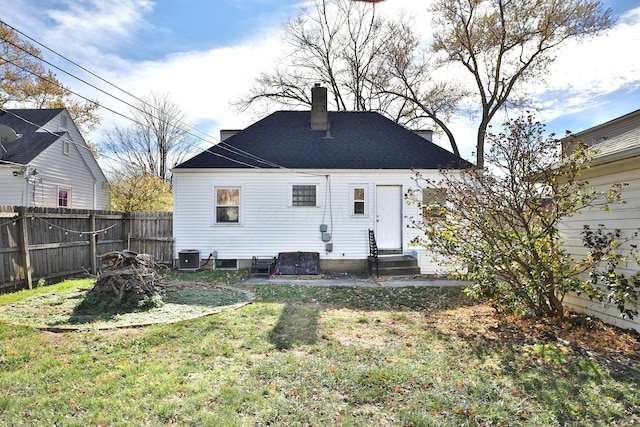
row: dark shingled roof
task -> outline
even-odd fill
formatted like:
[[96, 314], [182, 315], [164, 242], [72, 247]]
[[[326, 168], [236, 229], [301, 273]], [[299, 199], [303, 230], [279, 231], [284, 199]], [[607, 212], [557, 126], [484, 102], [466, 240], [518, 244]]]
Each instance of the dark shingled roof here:
[[8, 163], [27, 164], [64, 134], [62, 133], [37, 132], [38, 129], [59, 114], [64, 109], [59, 108], [55, 109], [8, 109], [0, 112], [0, 123], [9, 127], [22, 136], [13, 142], [2, 143], [7, 153], [0, 156], [0, 163]]
[[436, 169], [443, 167], [470, 167], [468, 162], [375, 112], [328, 112], [331, 137], [327, 138], [327, 131], [311, 131], [310, 126], [310, 111], [279, 111], [268, 116], [220, 143], [177, 166], [178, 169], [229, 168], [243, 168], [254, 167], [267, 168], [282, 167], [296, 169]]

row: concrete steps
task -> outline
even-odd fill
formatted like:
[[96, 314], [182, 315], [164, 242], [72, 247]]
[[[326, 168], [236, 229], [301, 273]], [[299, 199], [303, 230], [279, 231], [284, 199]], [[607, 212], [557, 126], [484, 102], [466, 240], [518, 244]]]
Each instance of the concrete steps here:
[[379, 275], [384, 276], [420, 275], [420, 269], [418, 265], [417, 259], [406, 255], [379, 255], [378, 259], [379, 267]]

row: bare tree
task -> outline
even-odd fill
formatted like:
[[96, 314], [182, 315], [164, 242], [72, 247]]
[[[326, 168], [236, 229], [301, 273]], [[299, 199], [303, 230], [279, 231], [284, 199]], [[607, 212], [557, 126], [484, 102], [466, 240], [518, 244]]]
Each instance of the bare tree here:
[[557, 53], [557, 47], [569, 38], [582, 39], [610, 27], [612, 23], [610, 9], [604, 10], [601, 2], [593, 0], [437, 0], [433, 8], [435, 28], [433, 50], [445, 54], [446, 60], [461, 64], [471, 75], [477, 90], [481, 118], [477, 133], [476, 152], [478, 168], [484, 166], [484, 144], [487, 127], [498, 111], [515, 100], [513, 96], [517, 87], [533, 80], [544, 78]]
[[421, 46], [418, 36], [408, 27], [414, 23], [410, 21], [402, 23], [403, 27], [396, 27], [393, 38], [388, 41], [384, 47], [385, 57], [379, 70], [373, 81], [374, 87], [381, 93], [393, 96], [395, 100], [403, 100], [405, 104], [402, 110], [404, 117], [404, 124], [410, 126], [413, 122], [422, 123], [424, 119], [430, 119], [448, 138], [452, 150], [456, 155], [460, 154], [454, 135], [447, 124], [447, 120], [457, 111], [460, 101], [468, 94], [459, 83], [452, 80], [447, 81], [435, 79], [433, 70], [439, 65], [429, 49]]
[[134, 124], [130, 127], [117, 127], [105, 133], [105, 139], [101, 145], [105, 154], [117, 162], [116, 168], [119, 172], [132, 177], [147, 176], [156, 176], [169, 181], [171, 167], [183, 161], [194, 145], [189, 131], [189, 127], [185, 122], [185, 115], [167, 94], [150, 93], [144, 97], [130, 109]]
[[302, 10], [301, 14], [285, 23], [283, 42], [287, 48], [279, 67], [272, 71], [261, 73], [250, 92], [236, 104], [242, 110], [263, 102], [284, 106], [295, 107], [311, 105], [309, 89], [315, 83], [320, 83], [328, 88], [331, 107], [338, 110], [369, 110], [378, 111], [403, 124], [410, 124], [416, 121], [413, 105], [404, 98], [390, 91], [379, 90], [383, 85], [385, 62], [391, 50], [390, 45], [398, 36], [398, 31], [412, 31], [410, 26], [403, 23], [406, 18], [401, 17], [393, 21], [378, 15], [375, 7], [350, 0], [314, 0], [313, 6]]

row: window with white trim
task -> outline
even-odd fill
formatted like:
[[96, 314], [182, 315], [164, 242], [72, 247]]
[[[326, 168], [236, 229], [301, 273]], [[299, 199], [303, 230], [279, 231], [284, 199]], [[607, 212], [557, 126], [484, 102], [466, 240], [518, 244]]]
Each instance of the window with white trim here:
[[215, 223], [220, 224], [235, 224], [239, 223], [240, 215], [240, 187], [215, 187]]
[[317, 206], [316, 192], [316, 185], [292, 185], [291, 200], [291, 206], [298, 207], [313, 207]]
[[62, 187], [58, 187], [58, 207], [65, 208], [70, 208], [71, 206], [71, 188]]
[[68, 155], [70, 154], [70, 146], [71, 144], [69, 140], [63, 140], [63, 154]]

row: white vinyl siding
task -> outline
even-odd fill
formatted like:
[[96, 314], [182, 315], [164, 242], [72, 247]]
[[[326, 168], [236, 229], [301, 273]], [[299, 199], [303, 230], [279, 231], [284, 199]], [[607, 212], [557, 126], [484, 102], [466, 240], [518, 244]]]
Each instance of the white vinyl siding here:
[[[83, 209], [108, 209], [110, 200], [110, 190], [107, 179], [85, 141], [83, 137], [65, 111], [62, 111], [42, 128], [55, 132], [67, 131], [67, 133], [38, 156], [32, 163], [37, 163], [38, 170], [43, 169], [43, 184], [49, 188], [50, 197], [44, 196], [45, 204], [40, 206], [55, 206], [55, 191], [51, 186], [56, 184], [74, 186], [74, 208]], [[69, 155], [64, 155], [63, 141], [69, 142]], [[45, 174], [54, 180], [49, 182], [44, 179]], [[41, 200], [41, 194], [37, 194], [36, 199]]]
[[[331, 171], [329, 180], [318, 181], [317, 175], [326, 175], [327, 171], [312, 171], [306, 176], [297, 173], [265, 170], [208, 170], [204, 171], [175, 169], [174, 174], [174, 225], [175, 251], [197, 249], [204, 253], [216, 251], [219, 259], [250, 259], [254, 256], [277, 256], [279, 252], [307, 251], [320, 253], [323, 259], [345, 260], [366, 259], [368, 252], [368, 229], [375, 229], [374, 199], [366, 200], [375, 194], [376, 185], [402, 185], [404, 194], [413, 184], [410, 171]], [[211, 206], [215, 206], [214, 193], [211, 189], [218, 187], [241, 187], [240, 212], [240, 224], [233, 226], [212, 226]], [[292, 185], [315, 185], [317, 206], [312, 208], [291, 207]], [[420, 215], [417, 206], [403, 202], [403, 248], [408, 252], [419, 251], [409, 243], [420, 232], [406, 227], [412, 217], [416, 218]], [[365, 188], [365, 214], [353, 215], [353, 187]], [[327, 224], [332, 234], [333, 251], [327, 252], [319, 228], [321, 224]], [[421, 171], [426, 177], [435, 178], [439, 171]], [[353, 182], [367, 182], [358, 185]]]
[[94, 207], [95, 188], [94, 187], [95, 181], [78, 151], [71, 145], [70, 155], [65, 155], [62, 148], [65, 140], [59, 139], [44, 151], [31, 162], [29, 170], [37, 169], [38, 173], [27, 177], [28, 206], [49, 207], [59, 207], [59, 188], [73, 189], [73, 201], [69, 207], [84, 209], [104, 208], [102, 207]]
[[[562, 237], [565, 249], [576, 258], [583, 258], [586, 254], [581, 235], [584, 225], [588, 225], [593, 229], [597, 228], [600, 223], [610, 230], [621, 229], [621, 238], [630, 237], [639, 228], [640, 196], [640, 177], [637, 172], [640, 167], [640, 157], [629, 160], [596, 167], [584, 173], [583, 178], [588, 180], [591, 185], [600, 190], [605, 190], [614, 182], [624, 182], [628, 184], [622, 191], [622, 197], [626, 203], [622, 204], [611, 204], [608, 213], [599, 208], [587, 209], [578, 214], [564, 220], [561, 227]], [[590, 301], [587, 296], [571, 294], [564, 299], [567, 306], [576, 311], [591, 313], [609, 323], [625, 328], [633, 328], [640, 331], [640, 320], [637, 316], [633, 321], [621, 318], [615, 306], [605, 307], [599, 303]], [[628, 277], [638, 271], [639, 267], [633, 263], [627, 265], [619, 265], [619, 272]], [[640, 245], [640, 239], [636, 238], [631, 244]]]
[[[24, 196], [25, 198], [25, 180], [18, 168], [6, 167], [0, 166], [0, 205], [19, 206], [25, 205]], [[13, 176], [15, 172], [17, 176]]]

